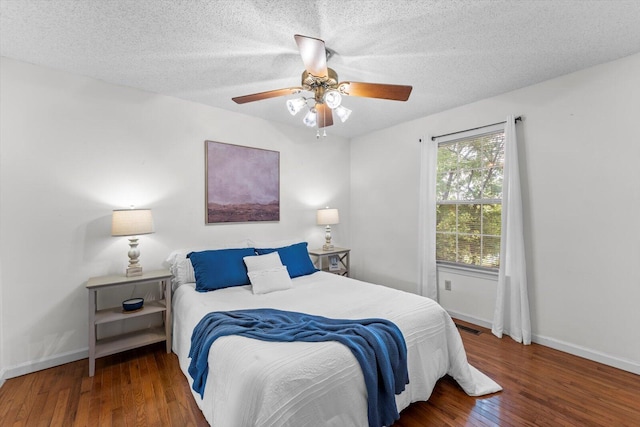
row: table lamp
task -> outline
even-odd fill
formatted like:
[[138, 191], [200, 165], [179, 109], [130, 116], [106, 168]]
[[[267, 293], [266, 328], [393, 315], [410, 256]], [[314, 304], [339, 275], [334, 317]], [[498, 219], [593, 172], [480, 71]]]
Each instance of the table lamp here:
[[138, 247], [138, 235], [154, 233], [154, 229], [153, 220], [150, 209], [135, 209], [114, 210], [112, 216], [112, 236], [129, 236], [129, 241], [130, 249], [128, 253], [129, 259], [129, 264], [126, 273], [126, 277], [138, 276], [142, 275], [142, 268], [139, 263], [138, 259], [140, 254]]
[[317, 210], [317, 225], [325, 225], [325, 243], [323, 246], [323, 250], [332, 250], [334, 247], [331, 242], [331, 225], [338, 224], [339, 222], [339, 214], [338, 209], [333, 209], [328, 207], [326, 208]]

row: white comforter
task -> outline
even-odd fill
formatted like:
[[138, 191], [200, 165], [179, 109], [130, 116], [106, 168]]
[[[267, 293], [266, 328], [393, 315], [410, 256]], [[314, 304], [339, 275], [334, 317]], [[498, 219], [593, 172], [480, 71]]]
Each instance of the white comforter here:
[[[443, 308], [428, 298], [323, 272], [293, 279], [294, 288], [288, 290], [259, 295], [253, 295], [249, 286], [228, 288], [206, 293], [195, 292], [195, 285], [186, 284], [176, 290], [173, 298], [174, 350], [179, 358], [181, 369], [191, 384], [192, 380], [188, 373], [191, 332], [200, 319], [209, 312], [251, 308], [272, 308], [295, 311], [336, 318], [385, 318], [394, 322], [404, 334], [408, 350], [409, 383], [405, 391], [396, 397], [398, 411], [406, 408], [411, 402], [428, 400], [437, 380], [448, 373], [455, 378], [468, 395], [478, 396], [502, 390], [500, 386], [468, 364], [460, 336], [452, 320]], [[210, 370], [203, 399], [193, 391], [194, 398], [209, 423], [215, 427], [284, 426], [367, 426], [367, 394], [360, 366], [348, 348], [336, 342], [318, 343], [281, 343], [267, 342], [236, 336], [216, 339], [209, 353]]]

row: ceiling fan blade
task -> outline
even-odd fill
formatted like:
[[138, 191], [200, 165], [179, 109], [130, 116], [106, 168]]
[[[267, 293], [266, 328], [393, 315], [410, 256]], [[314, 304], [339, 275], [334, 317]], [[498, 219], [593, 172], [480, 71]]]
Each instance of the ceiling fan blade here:
[[292, 94], [298, 93], [303, 90], [301, 87], [293, 87], [291, 88], [286, 88], [263, 92], [242, 96], [232, 98], [232, 100], [238, 104], [242, 104], [261, 100], [275, 97], [284, 96]]
[[296, 34], [294, 37], [298, 46], [303, 62], [308, 73], [316, 77], [326, 77], [328, 74], [326, 60], [326, 50], [324, 41], [316, 38]]
[[364, 97], [386, 99], [391, 100], [406, 101], [409, 97], [412, 90], [412, 86], [385, 84], [354, 82], [350, 82], [342, 82], [338, 85], [340, 92], [350, 96]]
[[316, 109], [316, 117], [318, 128], [322, 128], [334, 125], [333, 124], [332, 110], [325, 104], [317, 103], [315, 107]]

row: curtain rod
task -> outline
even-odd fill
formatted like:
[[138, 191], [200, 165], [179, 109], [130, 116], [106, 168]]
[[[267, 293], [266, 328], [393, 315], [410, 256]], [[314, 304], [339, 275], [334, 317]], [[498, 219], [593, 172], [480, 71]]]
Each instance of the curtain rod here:
[[[503, 122], [499, 122], [491, 124], [473, 128], [468, 129], [450, 133], [434, 136], [431, 137], [432, 141], [434, 141], [438, 138], [457, 134], [469, 131], [482, 129], [488, 127], [500, 124], [503, 124], [507, 122], [505, 121], [501, 121]], [[522, 121], [522, 116], [516, 116], [514, 120], [515, 122]]]

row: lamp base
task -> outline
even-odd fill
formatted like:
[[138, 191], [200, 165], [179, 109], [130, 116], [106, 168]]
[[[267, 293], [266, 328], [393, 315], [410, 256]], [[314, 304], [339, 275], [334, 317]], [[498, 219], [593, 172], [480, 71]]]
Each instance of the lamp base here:
[[131, 277], [140, 276], [143, 274], [142, 271], [142, 267], [128, 267], [126, 271], [126, 277]]
[[325, 230], [325, 243], [323, 246], [323, 250], [325, 251], [329, 251], [334, 249], [334, 245], [331, 242], [331, 229], [330, 225], [326, 225]]
[[138, 247], [138, 240], [137, 236], [130, 236], [129, 241], [130, 249], [128, 253], [129, 259], [129, 264], [126, 271], [126, 277], [133, 277], [142, 275], [142, 268], [139, 263], [138, 259], [140, 254]]

